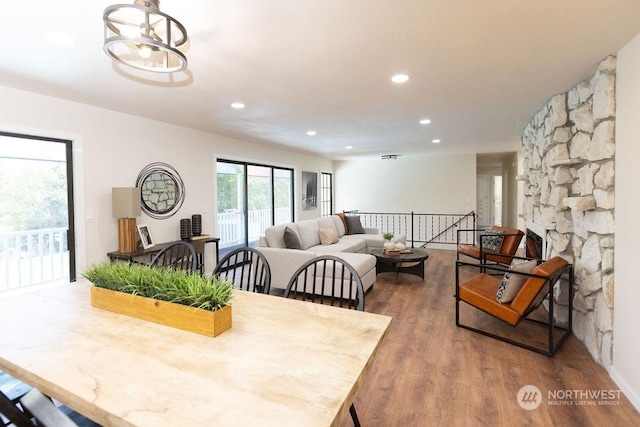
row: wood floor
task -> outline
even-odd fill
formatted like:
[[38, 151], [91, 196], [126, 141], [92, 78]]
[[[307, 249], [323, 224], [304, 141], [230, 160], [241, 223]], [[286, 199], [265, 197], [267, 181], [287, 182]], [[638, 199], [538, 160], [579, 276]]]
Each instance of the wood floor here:
[[[430, 257], [426, 263], [425, 281], [418, 277], [401, 274], [397, 284], [393, 273], [380, 274], [373, 289], [366, 297], [365, 311], [393, 316], [389, 331], [355, 400], [358, 416], [363, 426], [472, 426], [480, 425], [504, 426], [640, 426], [640, 415], [620, 391], [620, 397], [604, 402], [582, 397], [570, 399], [560, 395], [566, 391], [595, 392], [613, 390], [617, 396], [618, 388], [603, 368], [593, 361], [584, 345], [572, 335], [552, 359], [455, 326], [455, 251], [428, 250]], [[542, 393], [542, 402], [537, 409], [527, 410], [521, 408], [517, 400], [517, 392], [525, 385], [535, 385]], [[468, 319], [486, 324], [497, 323], [494, 319], [485, 318], [474, 310], [464, 310]], [[539, 333], [539, 326], [531, 325], [526, 333]], [[348, 416], [342, 426], [354, 425]], [[510, 333], [519, 331], [507, 326]]]

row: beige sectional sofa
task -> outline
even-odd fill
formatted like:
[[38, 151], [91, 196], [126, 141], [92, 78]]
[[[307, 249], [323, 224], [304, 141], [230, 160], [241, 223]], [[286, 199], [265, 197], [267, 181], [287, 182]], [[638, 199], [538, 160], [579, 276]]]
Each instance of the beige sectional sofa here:
[[[351, 228], [364, 233], [348, 234], [346, 225], [358, 223], [360, 219], [350, 218], [346, 224], [340, 216], [333, 215], [326, 217], [283, 224], [270, 227], [265, 230], [265, 235], [261, 237], [259, 250], [265, 255], [271, 270], [271, 289], [285, 289], [291, 277], [303, 263], [319, 255], [332, 255], [342, 258], [356, 269], [362, 280], [366, 292], [373, 286], [376, 276], [376, 258], [369, 254], [370, 248], [383, 247], [384, 239], [377, 229], [371, 228], [363, 228], [359, 231], [356, 226]], [[297, 245], [286, 244], [290, 242], [291, 233], [295, 234], [299, 241], [298, 249], [294, 249]], [[329, 243], [326, 238], [327, 234], [331, 235], [334, 231], [337, 239], [334, 243]], [[393, 240], [406, 243], [405, 236], [401, 236]], [[289, 234], [285, 240], [285, 230]], [[325, 241], [321, 243], [321, 237], [325, 237]]]

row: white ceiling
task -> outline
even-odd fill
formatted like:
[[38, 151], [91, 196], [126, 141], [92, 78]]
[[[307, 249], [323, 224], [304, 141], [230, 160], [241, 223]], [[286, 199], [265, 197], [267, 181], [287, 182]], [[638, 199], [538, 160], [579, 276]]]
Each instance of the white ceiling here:
[[[522, 128], [552, 95], [565, 91], [593, 74], [601, 59], [617, 51], [640, 32], [640, 0], [336, 0], [161, 0], [161, 10], [179, 20], [188, 29], [189, 43], [184, 50], [190, 63], [187, 71], [170, 75], [141, 72], [113, 64], [103, 52], [103, 8], [118, 2], [111, 0], [31, 0], [6, 3], [0, 18], [0, 85], [10, 86], [225, 135], [275, 145], [282, 145], [336, 159], [354, 156], [389, 154], [516, 151]], [[412, 78], [402, 86], [391, 84], [390, 77], [401, 71]], [[71, 36], [72, 44], [50, 41], [51, 34]], [[248, 105], [243, 111], [229, 108], [237, 100]], [[417, 124], [422, 117], [433, 120], [428, 126]], [[306, 136], [307, 130], [316, 130], [317, 136]], [[443, 140], [439, 145], [430, 143], [435, 138]]]

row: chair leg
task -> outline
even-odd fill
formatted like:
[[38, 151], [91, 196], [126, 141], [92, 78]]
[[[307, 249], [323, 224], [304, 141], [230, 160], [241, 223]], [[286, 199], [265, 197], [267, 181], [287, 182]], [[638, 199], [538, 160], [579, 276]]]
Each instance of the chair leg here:
[[349, 409], [349, 411], [351, 415], [355, 427], [360, 427], [360, 423], [358, 418], [354, 404], [352, 403]]

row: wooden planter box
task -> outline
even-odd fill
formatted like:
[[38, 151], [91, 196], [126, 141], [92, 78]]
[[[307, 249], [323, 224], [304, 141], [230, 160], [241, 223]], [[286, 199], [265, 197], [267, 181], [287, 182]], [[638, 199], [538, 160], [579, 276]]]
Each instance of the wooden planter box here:
[[232, 324], [232, 310], [230, 304], [214, 312], [190, 307], [183, 305], [134, 295], [93, 286], [91, 286], [91, 306], [164, 325], [204, 335], [214, 337], [231, 328]]

